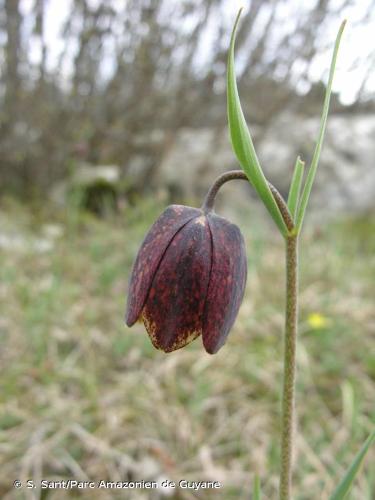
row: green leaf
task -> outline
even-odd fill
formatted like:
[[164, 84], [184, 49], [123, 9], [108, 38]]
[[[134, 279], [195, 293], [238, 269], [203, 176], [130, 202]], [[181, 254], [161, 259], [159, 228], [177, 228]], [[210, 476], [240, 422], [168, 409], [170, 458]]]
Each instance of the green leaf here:
[[339, 484], [330, 498], [330, 500], [344, 500], [347, 496], [354, 480], [357, 474], [370, 447], [375, 440], [375, 429], [367, 439], [364, 444], [360, 450], [357, 454], [342, 480]]
[[298, 210], [296, 224], [298, 233], [302, 225], [305, 213], [312, 187], [316, 173], [322, 147], [326, 126], [333, 80], [339, 46], [346, 21], [343, 21], [338, 32], [335, 43], [330, 69], [328, 82], [326, 90], [318, 138], [315, 148], [313, 157], [306, 181], [303, 191], [300, 204]]
[[305, 163], [298, 156], [295, 165], [292, 179], [289, 191], [289, 194], [287, 204], [294, 221], [295, 221], [296, 214], [299, 200], [302, 183], [303, 176], [304, 172], [304, 167]]
[[245, 173], [267, 208], [282, 234], [286, 236], [288, 232], [286, 225], [271, 192], [258, 160], [248, 128], [243, 113], [240, 102], [236, 81], [234, 63], [234, 53], [235, 37], [240, 15], [242, 9], [240, 9], [235, 22], [231, 37], [228, 59], [227, 74], [227, 109], [230, 134], [233, 149]]
[[253, 493], [253, 497], [252, 495], [253, 500], [261, 500], [261, 490], [260, 479], [258, 475], [257, 474], [254, 478]]

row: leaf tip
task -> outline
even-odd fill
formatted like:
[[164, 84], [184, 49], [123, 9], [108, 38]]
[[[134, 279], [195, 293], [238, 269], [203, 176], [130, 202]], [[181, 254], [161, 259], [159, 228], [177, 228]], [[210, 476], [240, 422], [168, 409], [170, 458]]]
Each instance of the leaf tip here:
[[342, 35], [344, 30], [347, 23], [347, 19], [344, 19], [341, 23], [339, 28], [337, 36], [337, 40], [341, 40], [340, 39]]
[[244, 6], [241, 6], [238, 11], [235, 21], [233, 29], [233, 33], [235, 33], [237, 29], [238, 23], [241, 15], [244, 8]]

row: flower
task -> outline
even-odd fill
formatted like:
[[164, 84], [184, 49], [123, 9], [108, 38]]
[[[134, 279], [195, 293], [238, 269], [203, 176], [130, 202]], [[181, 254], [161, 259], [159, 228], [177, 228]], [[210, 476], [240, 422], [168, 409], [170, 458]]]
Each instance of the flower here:
[[247, 263], [244, 240], [238, 227], [210, 211], [202, 210], [180, 205], [172, 205], [167, 208], [150, 229], [143, 242], [136, 258], [130, 279], [126, 317], [127, 326], [131, 326], [138, 320], [142, 320], [154, 346], [167, 353], [183, 347], [202, 334], [203, 342], [206, 351], [211, 354], [216, 353], [225, 342], [237, 315], [244, 293], [247, 271]]
[[307, 319], [309, 326], [313, 329], [321, 329], [327, 326], [328, 326], [329, 322], [328, 318], [323, 315], [319, 313], [316, 312], [314, 313], [309, 314]]

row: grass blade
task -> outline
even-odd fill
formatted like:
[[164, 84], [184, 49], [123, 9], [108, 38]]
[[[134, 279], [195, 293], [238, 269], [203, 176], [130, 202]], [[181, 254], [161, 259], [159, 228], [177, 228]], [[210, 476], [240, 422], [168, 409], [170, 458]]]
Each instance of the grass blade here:
[[227, 74], [227, 104], [228, 120], [231, 140], [233, 149], [244, 171], [267, 208], [282, 234], [286, 236], [288, 232], [287, 228], [277, 205], [270, 190], [266, 179], [260, 166], [246, 122], [242, 110], [237, 87], [234, 65], [234, 50], [236, 31], [242, 9], [240, 9], [235, 22], [231, 37], [228, 59]]
[[330, 500], [343, 500], [347, 497], [348, 493], [364, 459], [370, 447], [375, 440], [375, 429], [367, 439], [362, 447], [357, 454], [342, 480], [339, 484], [330, 498]]
[[339, 47], [346, 20], [341, 25], [336, 38], [335, 45], [330, 68], [329, 78], [326, 90], [318, 138], [315, 148], [311, 164], [303, 191], [297, 215], [297, 231], [299, 231], [302, 225], [306, 209], [311, 191], [315, 176], [319, 160], [326, 127], [328, 113], [333, 80]]
[[292, 179], [289, 191], [289, 194], [287, 204], [294, 221], [295, 220], [301, 189], [304, 171], [304, 167], [305, 163], [298, 156], [295, 165]]
[[260, 479], [258, 475], [257, 474], [254, 478], [253, 494], [252, 499], [255, 500], [261, 500], [261, 490]]

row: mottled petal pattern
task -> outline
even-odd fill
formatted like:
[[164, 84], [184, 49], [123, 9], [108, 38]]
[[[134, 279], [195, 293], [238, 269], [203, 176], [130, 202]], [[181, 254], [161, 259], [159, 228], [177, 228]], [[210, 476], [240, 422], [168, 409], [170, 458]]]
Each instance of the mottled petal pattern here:
[[167, 352], [178, 349], [186, 345], [202, 333], [202, 318], [209, 281], [211, 266], [211, 238], [206, 216], [201, 215], [188, 223], [174, 236], [162, 259], [152, 282], [142, 315], [147, 330], [155, 347]]
[[212, 354], [217, 352], [225, 342], [229, 332], [236, 318], [244, 293], [247, 274], [247, 263], [245, 245], [239, 227], [210, 212], [207, 217], [212, 237], [212, 265], [208, 290], [203, 319], [203, 343], [206, 351]]
[[152, 280], [158, 267], [163, 255], [172, 239], [183, 226], [195, 217], [199, 217], [202, 213], [200, 210], [180, 205], [172, 205], [167, 208], [150, 229], [143, 242], [135, 262], [132, 272], [129, 286], [126, 317], [126, 322], [128, 326], [133, 325], [138, 319], [145, 302]]

